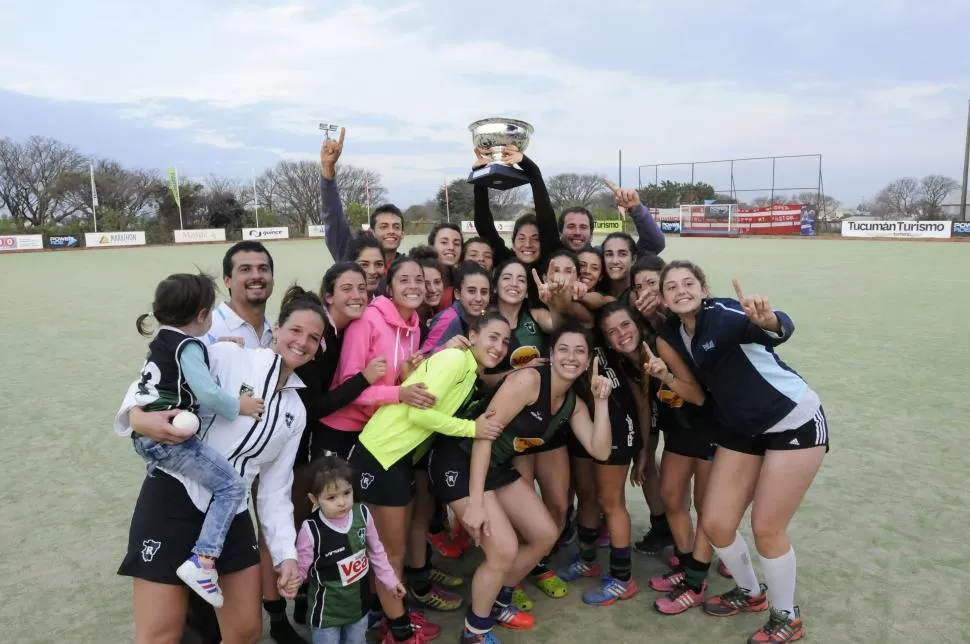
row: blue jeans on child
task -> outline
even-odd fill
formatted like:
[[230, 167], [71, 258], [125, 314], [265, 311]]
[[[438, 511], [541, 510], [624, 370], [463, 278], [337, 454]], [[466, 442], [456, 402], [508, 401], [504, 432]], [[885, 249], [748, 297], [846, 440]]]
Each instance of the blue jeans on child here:
[[320, 629], [316, 628], [312, 628], [312, 644], [365, 644], [368, 621], [366, 614], [361, 620], [354, 624], [337, 627], [333, 627]]
[[221, 553], [228, 530], [247, 494], [247, 488], [244, 480], [233, 468], [225, 457], [194, 436], [181, 443], [173, 445], [162, 444], [143, 436], [135, 436], [132, 441], [135, 451], [147, 461], [149, 477], [155, 467], [162, 467], [169, 472], [179, 474], [197, 482], [211, 492], [213, 497], [206, 513], [200, 533], [192, 552], [199, 555], [217, 558]]

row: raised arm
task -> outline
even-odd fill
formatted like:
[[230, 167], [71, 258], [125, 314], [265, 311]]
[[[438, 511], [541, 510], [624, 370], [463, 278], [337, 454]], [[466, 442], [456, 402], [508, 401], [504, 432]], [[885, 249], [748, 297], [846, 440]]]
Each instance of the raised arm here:
[[771, 347], [778, 346], [787, 340], [793, 333], [795, 329], [793, 322], [786, 313], [772, 309], [767, 297], [759, 295], [745, 296], [739, 280], [734, 279], [733, 284], [741, 311], [746, 317], [748, 323], [743, 332], [743, 341], [756, 343]]
[[321, 221], [326, 227], [326, 233], [325, 242], [334, 262], [344, 261], [350, 259], [348, 255], [352, 234], [349, 223], [344, 213], [335, 179], [336, 175], [336, 164], [342, 152], [345, 133], [345, 129], [341, 128], [339, 138], [335, 141], [329, 138], [323, 143], [320, 154], [321, 164], [320, 192], [321, 196]]
[[665, 238], [659, 227], [650, 214], [649, 209], [642, 204], [638, 190], [618, 188], [608, 181], [604, 180], [608, 188], [613, 192], [618, 208], [625, 210], [633, 219], [637, 232], [638, 238], [636, 243], [638, 254], [659, 254], [665, 247]]
[[531, 158], [522, 154], [518, 164], [530, 179], [537, 222], [540, 242], [540, 248], [542, 256], [547, 256], [560, 247], [561, 243], [555, 214], [547, 188], [539, 168]]

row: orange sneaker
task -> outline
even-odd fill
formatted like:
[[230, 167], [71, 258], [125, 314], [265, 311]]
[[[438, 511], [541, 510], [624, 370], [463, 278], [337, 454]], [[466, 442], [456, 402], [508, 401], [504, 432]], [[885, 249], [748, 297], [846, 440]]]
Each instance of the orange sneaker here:
[[503, 607], [495, 606], [492, 611], [492, 616], [499, 625], [511, 630], [529, 630], [535, 627], [535, 616], [520, 610], [511, 604]]
[[768, 622], [751, 636], [748, 640], [748, 644], [777, 644], [797, 641], [805, 635], [805, 629], [800, 616], [799, 608], [795, 605], [794, 612], [790, 614], [786, 611], [771, 609]]

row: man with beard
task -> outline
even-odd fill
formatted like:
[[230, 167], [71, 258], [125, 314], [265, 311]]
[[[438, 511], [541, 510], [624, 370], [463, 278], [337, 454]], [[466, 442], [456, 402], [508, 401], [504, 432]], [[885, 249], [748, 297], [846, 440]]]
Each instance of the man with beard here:
[[[605, 181], [608, 188], [613, 192], [617, 206], [622, 211], [628, 213], [633, 220], [637, 231], [637, 248], [640, 255], [651, 254], [659, 254], [665, 247], [665, 238], [659, 227], [650, 214], [649, 210], [641, 202], [639, 193], [635, 190], [618, 188], [609, 182]], [[589, 210], [581, 206], [575, 206], [564, 209], [558, 221], [562, 246], [576, 253], [591, 243], [593, 228], [593, 216]]]
[[[351, 243], [354, 237], [349, 223], [344, 213], [336, 180], [336, 165], [342, 153], [345, 136], [345, 128], [341, 128], [338, 139], [326, 139], [321, 148], [320, 156], [321, 170], [320, 188], [321, 196], [321, 221], [326, 227], [326, 244], [335, 262], [356, 260], [351, 255]], [[395, 258], [402, 256], [398, 249], [403, 238], [403, 213], [393, 204], [384, 204], [376, 208], [369, 221], [371, 234], [379, 241], [384, 256], [385, 275]]]

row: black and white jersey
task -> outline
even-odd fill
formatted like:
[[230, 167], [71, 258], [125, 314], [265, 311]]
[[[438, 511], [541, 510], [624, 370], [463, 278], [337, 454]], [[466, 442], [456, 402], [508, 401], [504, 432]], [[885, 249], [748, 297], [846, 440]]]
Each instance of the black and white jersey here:
[[162, 326], [150, 344], [146, 361], [142, 369], [136, 396], [137, 404], [147, 411], [157, 411], [177, 408], [198, 413], [199, 402], [186, 381], [180, 365], [181, 356], [187, 346], [194, 344], [201, 348], [206, 366], [210, 365], [205, 343], [172, 327]]

